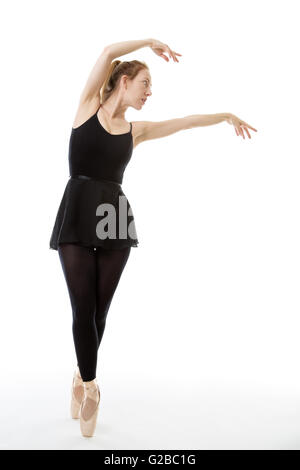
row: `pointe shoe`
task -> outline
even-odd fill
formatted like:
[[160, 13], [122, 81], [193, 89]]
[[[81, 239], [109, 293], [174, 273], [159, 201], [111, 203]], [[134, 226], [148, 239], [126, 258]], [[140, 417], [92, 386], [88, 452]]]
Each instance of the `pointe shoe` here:
[[80, 411], [80, 426], [81, 432], [84, 437], [92, 437], [94, 433], [96, 426], [100, 400], [100, 392], [99, 387], [95, 379], [88, 382], [83, 382], [84, 388], [84, 398], [81, 404]]
[[77, 366], [76, 370], [74, 373], [72, 384], [71, 395], [71, 405], [70, 409], [71, 413], [71, 417], [74, 419], [79, 419], [80, 415], [80, 407], [84, 397], [84, 388], [82, 378], [81, 378], [78, 366]]

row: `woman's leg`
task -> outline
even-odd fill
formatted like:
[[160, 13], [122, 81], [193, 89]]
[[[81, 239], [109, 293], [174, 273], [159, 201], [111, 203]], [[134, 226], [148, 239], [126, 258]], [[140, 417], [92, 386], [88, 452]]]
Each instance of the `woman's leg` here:
[[85, 247], [75, 244], [63, 243], [58, 246], [59, 255], [67, 285], [73, 313], [73, 321], [72, 328], [77, 360], [81, 376], [83, 381], [90, 381], [96, 378], [97, 355], [99, 340], [95, 321], [96, 305], [96, 253], [93, 248]]
[[126, 264], [130, 253], [131, 247], [127, 247], [122, 249], [112, 250], [104, 249], [100, 247], [96, 249], [97, 276], [96, 285], [97, 283], [96, 296], [96, 323], [98, 334], [98, 349], [104, 332], [107, 314], [115, 291], [119, 282], [121, 275]]

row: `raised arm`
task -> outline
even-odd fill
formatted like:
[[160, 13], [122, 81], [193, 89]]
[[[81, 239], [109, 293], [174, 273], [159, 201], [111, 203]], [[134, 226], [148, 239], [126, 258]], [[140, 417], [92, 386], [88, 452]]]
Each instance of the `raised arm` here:
[[100, 91], [106, 78], [112, 61], [118, 57], [127, 54], [144, 47], [150, 47], [153, 52], [168, 62], [169, 59], [163, 53], [167, 53], [173, 58], [175, 62], [178, 62], [176, 55], [181, 55], [171, 50], [168, 45], [152, 38], [147, 39], [126, 41], [106, 45], [97, 60], [89, 75], [86, 83], [80, 95], [80, 105], [99, 99]]
[[116, 58], [130, 53], [141, 48], [151, 46], [153, 42], [153, 39], [149, 38], [149, 39], [138, 40], [134, 40], [121, 42], [111, 44], [106, 46], [106, 50], [108, 51], [110, 56], [112, 60], [116, 59]]
[[86, 83], [80, 95], [80, 104], [93, 101], [95, 98], [99, 97], [100, 91], [108, 73], [112, 61], [118, 57], [136, 50], [142, 47], [151, 46], [153, 40], [151, 38], [143, 40], [136, 40], [117, 43], [105, 46], [92, 69], [89, 75]]
[[110, 55], [106, 47], [105, 47], [100, 55], [97, 60], [89, 75], [86, 83], [81, 93], [80, 98], [80, 102], [83, 103], [88, 101], [92, 101], [95, 97], [100, 95], [100, 91], [108, 73], [110, 65], [112, 60]]
[[169, 63], [169, 60], [166, 54], [176, 62], [180, 62], [176, 56], [181, 56], [181, 54], [174, 51], [165, 43], [153, 38], [142, 40], [135, 40], [123, 42], [115, 43], [108, 46], [107, 47], [113, 59], [141, 48], [149, 46], [152, 51], [157, 55]]

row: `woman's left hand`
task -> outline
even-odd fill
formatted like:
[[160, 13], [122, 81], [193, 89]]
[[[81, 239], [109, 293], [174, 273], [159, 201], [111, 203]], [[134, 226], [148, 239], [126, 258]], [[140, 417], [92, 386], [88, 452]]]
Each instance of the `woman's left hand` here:
[[236, 135], [238, 136], [240, 135], [245, 139], [244, 133], [244, 129], [246, 131], [249, 138], [251, 139], [251, 136], [248, 130], [248, 128], [253, 130], [257, 132], [257, 129], [254, 128], [248, 124], [244, 121], [240, 119], [236, 116], [230, 113], [227, 119], [226, 117], [226, 121], [230, 124], [232, 124], [235, 128]]

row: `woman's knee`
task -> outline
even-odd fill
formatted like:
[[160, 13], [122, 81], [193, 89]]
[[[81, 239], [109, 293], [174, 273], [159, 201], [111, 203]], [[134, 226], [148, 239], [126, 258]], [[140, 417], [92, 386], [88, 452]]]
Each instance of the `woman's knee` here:
[[87, 303], [85, 304], [79, 304], [73, 305], [72, 311], [73, 313], [73, 320], [78, 323], [81, 324], [86, 324], [93, 323], [95, 320], [96, 308], [96, 304]]

